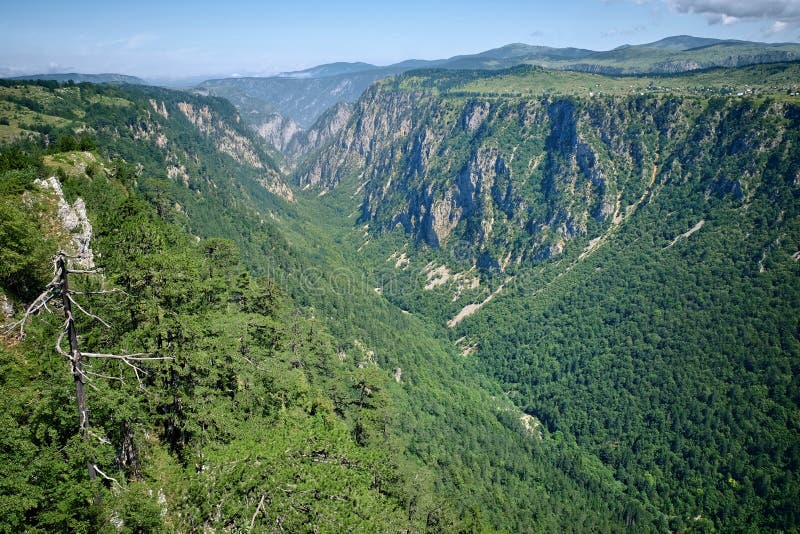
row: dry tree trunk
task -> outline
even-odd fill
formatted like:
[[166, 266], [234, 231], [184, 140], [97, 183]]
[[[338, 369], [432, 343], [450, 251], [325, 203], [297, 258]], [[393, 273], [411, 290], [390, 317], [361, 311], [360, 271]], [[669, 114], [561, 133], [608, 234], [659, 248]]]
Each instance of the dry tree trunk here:
[[[79, 427], [83, 441], [88, 441], [89, 435], [89, 429], [88, 412], [82, 360], [82, 355], [78, 347], [77, 334], [73, 316], [68, 281], [68, 273], [65, 255], [59, 254], [57, 261], [57, 269], [60, 277], [62, 301], [66, 318], [66, 327], [70, 350], [72, 369], [76, 390], [76, 394], [79, 416]], [[95, 480], [97, 476], [93, 460], [86, 463], [90, 480]]]

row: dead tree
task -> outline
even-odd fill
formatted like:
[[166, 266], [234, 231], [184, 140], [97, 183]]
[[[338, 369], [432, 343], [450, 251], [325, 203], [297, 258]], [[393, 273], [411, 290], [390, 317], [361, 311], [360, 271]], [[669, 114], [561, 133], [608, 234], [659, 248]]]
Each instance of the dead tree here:
[[[71, 369], [76, 389], [76, 396], [79, 418], [79, 429], [84, 440], [88, 440], [89, 432], [88, 412], [83, 369], [83, 356], [78, 347], [77, 333], [72, 308], [72, 297], [70, 293], [68, 277], [69, 271], [66, 264], [66, 256], [61, 252], [56, 258], [56, 271], [65, 317], [65, 332], [69, 342], [70, 350], [68, 355], [71, 365]], [[94, 480], [98, 474], [93, 461], [89, 461], [87, 467], [90, 480]], [[56, 346], [61, 352], [60, 339]]]
[[[68, 265], [68, 259], [82, 259], [72, 257], [61, 251], [53, 258], [54, 277], [43, 291], [26, 310], [22, 319], [3, 328], [8, 333], [13, 332], [18, 339], [25, 338], [25, 326], [31, 318], [43, 310], [51, 312], [48, 303], [60, 301], [65, 319], [62, 330], [55, 344], [56, 351], [69, 361], [75, 385], [79, 422], [78, 428], [83, 440], [88, 442], [91, 435], [86, 390], [87, 385], [91, 386], [91, 378], [95, 377], [113, 380], [123, 379], [102, 374], [85, 369], [85, 359], [111, 359], [120, 361], [132, 369], [140, 385], [142, 375], [147, 374], [138, 364], [147, 361], [173, 359], [168, 357], [152, 357], [144, 353], [122, 355], [82, 352], [78, 345], [78, 333], [75, 320], [74, 309], [109, 328], [111, 326], [98, 316], [86, 310], [74, 297], [79, 294], [102, 294], [119, 293], [116, 289], [87, 292], [80, 292], [70, 289], [69, 275], [92, 275], [101, 273], [100, 269], [71, 269]], [[95, 480], [99, 476], [113, 483], [118, 482], [100, 470], [93, 459], [86, 463], [90, 480]], [[62, 347], [65, 336], [69, 344], [69, 353]], [[107, 443], [102, 437], [98, 439]]]

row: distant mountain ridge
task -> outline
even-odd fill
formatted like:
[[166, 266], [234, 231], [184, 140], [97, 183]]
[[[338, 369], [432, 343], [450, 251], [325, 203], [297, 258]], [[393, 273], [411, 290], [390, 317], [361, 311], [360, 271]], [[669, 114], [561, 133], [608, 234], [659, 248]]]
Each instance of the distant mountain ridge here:
[[[669, 50], [682, 51], [718, 44], [722, 42], [733, 42], [712, 38], [705, 38], [686, 35], [680, 35], [676, 36], [672, 36], [650, 43], [639, 45], [644, 47], [665, 49]], [[636, 45], [624, 45], [617, 48], [627, 48]]]
[[124, 84], [147, 85], [147, 82], [140, 78], [123, 74], [111, 73], [88, 74], [82, 73], [52, 73], [50, 74], [40, 74], [17, 76], [8, 78], [14, 80], [50, 80], [57, 81], [61, 83], [72, 81], [76, 83], [81, 83], [86, 82], [100, 84], [108, 83], [109, 84]]
[[298, 71], [292, 71], [279, 74], [278, 77], [287, 78], [315, 78], [345, 74], [351, 74], [368, 70], [380, 69], [375, 65], [362, 62], [335, 62], [337, 63], [325, 64]]
[[[254, 129], [269, 133], [261, 135], [283, 140], [283, 146], [289, 146], [294, 133], [315, 128], [314, 124], [328, 109], [343, 102], [354, 103], [373, 82], [412, 70], [436, 68], [452, 70], [497, 70], [522, 65], [534, 65], [552, 69], [578, 71], [611, 75], [656, 74], [671, 74], [717, 67], [739, 67], [764, 63], [800, 61], [800, 43], [765, 43], [708, 38], [679, 35], [644, 44], [624, 45], [606, 52], [577, 48], [558, 48], [515, 43], [473, 54], [459, 55], [445, 59], [431, 60], [412, 59], [386, 66], [378, 66], [361, 62], [350, 63], [338, 62], [268, 77], [230, 78], [203, 81], [195, 89], [197, 93], [223, 97], [232, 101]], [[285, 125], [286, 130], [281, 132], [280, 125]]]

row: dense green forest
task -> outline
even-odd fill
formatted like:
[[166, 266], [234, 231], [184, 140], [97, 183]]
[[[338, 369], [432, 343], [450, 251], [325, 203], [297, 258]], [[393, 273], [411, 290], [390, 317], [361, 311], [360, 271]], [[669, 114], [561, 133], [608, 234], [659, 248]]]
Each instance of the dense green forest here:
[[[138, 362], [139, 370], [115, 360], [100, 360], [87, 367], [91, 421], [89, 441], [79, 439], [72, 377], [67, 364], [54, 348], [62, 321], [57, 308], [29, 322], [22, 342], [9, 337], [3, 349], [3, 530], [96, 531], [118, 524], [128, 531], [192, 530], [275, 523], [290, 531], [316, 528], [335, 533], [348, 524], [357, 530], [394, 530], [416, 522], [405, 509], [404, 475], [393, 458], [399, 456], [383, 438], [383, 427], [391, 414], [390, 399], [382, 392], [389, 378], [369, 366], [342, 366], [336, 354], [336, 343], [323, 325], [301, 313], [271, 280], [250, 276], [233, 241], [218, 239], [195, 240], [159, 217], [156, 210], [125, 185], [129, 169], [119, 163], [113, 179], [102, 172], [67, 178], [62, 185], [69, 196], [78, 195], [93, 206], [93, 247], [102, 256], [103, 276], [74, 274], [72, 285], [85, 310], [108, 324], [76, 312], [81, 349], [88, 352], [121, 354], [144, 353], [155, 360]], [[58, 246], [57, 237], [43, 243], [39, 238], [57, 218], [53, 201], [31, 183], [44, 169], [41, 158], [13, 147], [4, 151], [3, 187], [4, 241], [13, 247], [2, 259], [5, 273], [21, 264], [16, 254], [31, 261], [24, 278], [17, 272], [2, 285], [11, 297], [21, 297], [47, 284], [49, 257]], [[87, 457], [109, 476], [102, 483], [86, 479]], [[14, 208], [25, 197], [37, 199], [37, 211], [25, 212]], [[103, 503], [88, 506], [97, 496]]]
[[[664, 519], [626, 494], [611, 472], [572, 440], [533, 432], [496, 382], [479, 374], [431, 324], [403, 312], [375, 293], [352, 256], [343, 229], [332, 225], [327, 207], [290, 202], [277, 181], [273, 155], [238, 122], [228, 103], [154, 88], [3, 82], [3, 113], [14, 132], [0, 150], [2, 225], [2, 291], [9, 322], [19, 319], [52, 278], [52, 257], [75, 237], [62, 228], [60, 199], [35, 181], [55, 176], [70, 206], [82, 199], [92, 226], [91, 245], [100, 274], [70, 274], [80, 349], [88, 354], [143, 355], [144, 360], [88, 359], [85, 378], [89, 411], [89, 433], [81, 436], [71, 366], [56, 347], [64, 324], [64, 309], [55, 300], [26, 321], [24, 340], [15, 329], [4, 333], [2, 348], [2, 531], [194, 531], [199, 529], [289, 531], [502, 531], [664, 529]], [[213, 129], [190, 112], [207, 107]], [[87, 461], [102, 475], [90, 481]]]
[[[800, 494], [800, 368], [800, 110], [787, 93], [798, 65], [785, 64], [657, 78], [611, 78], [526, 67], [496, 73], [417, 71], [373, 86], [355, 107], [354, 116], [331, 143], [302, 163], [292, 186], [277, 152], [258, 138], [228, 101], [158, 88], [45, 82], [0, 81], [0, 301], [5, 325], [0, 338], [0, 531], [541, 532], [798, 531]], [[65, 293], [53, 257], [65, 250], [78, 346], [82, 350], [89, 426], [82, 433], [65, 326]], [[97, 273], [79, 249], [89, 243]], [[599, 82], [607, 94], [585, 96]], [[730, 96], [746, 83], [753, 94]]]
[[[611, 472], [624, 491], [674, 530], [793, 531], [798, 522], [798, 368], [800, 364], [798, 164], [799, 113], [787, 73], [796, 72], [796, 63], [655, 79], [613, 78], [521, 68], [500, 72], [413, 72], [372, 87], [357, 106], [357, 117], [297, 178], [326, 195], [305, 202], [322, 203], [341, 218], [342, 239], [352, 249], [372, 285], [397, 307], [437, 325], [436, 336], [450, 338], [477, 371], [500, 381], [513, 402], [553, 439], [571, 440]], [[588, 98], [575, 96], [594, 87], [595, 80], [608, 94]], [[752, 88], [752, 96], [723, 96], [745, 85]]]

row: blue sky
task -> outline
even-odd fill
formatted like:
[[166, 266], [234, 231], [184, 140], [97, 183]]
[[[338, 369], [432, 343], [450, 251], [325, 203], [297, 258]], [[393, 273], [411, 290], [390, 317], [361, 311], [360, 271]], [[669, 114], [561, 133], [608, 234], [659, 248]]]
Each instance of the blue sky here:
[[514, 42], [607, 50], [623, 44], [645, 43], [676, 34], [764, 41], [798, 41], [800, 37], [800, 0], [586, 0], [553, 2], [512, 0], [408, 0], [400, 2], [363, 1], [208, 1], [178, 2], [160, 1], [0, 1], [0, 75], [29, 74], [43, 72], [116, 72], [159, 79], [195, 76], [264, 75], [336, 61], [364, 61], [377, 64], [387, 64], [410, 58], [432, 59], [477, 52]]

